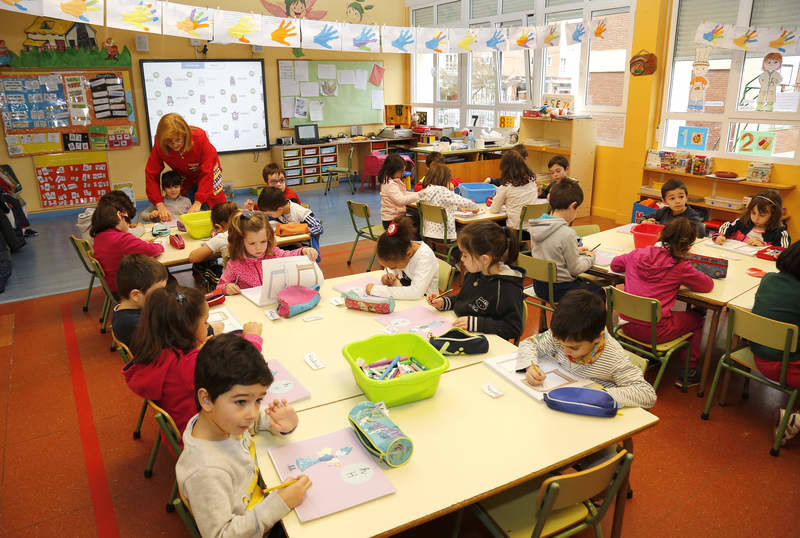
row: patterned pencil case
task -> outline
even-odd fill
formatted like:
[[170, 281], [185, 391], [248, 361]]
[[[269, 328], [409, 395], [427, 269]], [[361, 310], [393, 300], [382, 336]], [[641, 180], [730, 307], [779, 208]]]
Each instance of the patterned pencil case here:
[[391, 467], [398, 467], [406, 463], [410, 458], [413, 452], [413, 443], [389, 418], [380, 405], [369, 401], [358, 403], [349, 413], [348, 418], [359, 440], [370, 453]]
[[351, 290], [342, 294], [345, 300], [345, 306], [350, 309], [358, 310], [381, 314], [388, 314], [393, 312], [395, 307], [395, 301], [393, 297], [383, 298], [385, 297], [368, 297], [362, 296]]

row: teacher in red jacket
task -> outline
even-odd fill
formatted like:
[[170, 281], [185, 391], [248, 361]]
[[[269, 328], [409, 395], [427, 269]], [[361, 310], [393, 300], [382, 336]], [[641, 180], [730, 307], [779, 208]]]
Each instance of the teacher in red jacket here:
[[182, 194], [194, 200], [189, 213], [199, 211], [204, 203], [210, 207], [226, 201], [223, 189], [221, 168], [217, 152], [209, 140], [204, 130], [197, 127], [190, 127], [179, 114], [170, 113], [163, 116], [158, 123], [153, 147], [145, 168], [146, 180], [146, 193], [149, 200], [156, 208], [162, 221], [168, 221], [174, 218], [164, 204], [160, 183], [160, 176], [165, 163], [183, 177]]

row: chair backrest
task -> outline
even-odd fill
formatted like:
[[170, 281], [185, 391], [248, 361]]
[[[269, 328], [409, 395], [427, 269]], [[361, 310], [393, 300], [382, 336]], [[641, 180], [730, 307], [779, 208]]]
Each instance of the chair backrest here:
[[[443, 227], [443, 239], [446, 243], [448, 241], [447, 234], [447, 214], [444, 207], [433, 205], [421, 201], [417, 203], [420, 217], [420, 227], [423, 232], [425, 220], [435, 223], [441, 224]], [[422, 231], [419, 235], [423, 236]]]
[[729, 311], [728, 331], [726, 343], [726, 353], [731, 353], [733, 335], [738, 335], [752, 343], [756, 343], [771, 348], [783, 351], [782, 364], [780, 372], [779, 381], [782, 385], [786, 385], [786, 374], [790, 355], [797, 350], [798, 334], [798, 326], [764, 317], [738, 307], [732, 306]]
[[538, 218], [550, 211], [550, 203], [545, 203], [543, 204], [537, 204], [523, 205], [520, 212], [520, 229], [521, 231], [528, 220]]
[[438, 287], [440, 292], [444, 292], [450, 288], [454, 274], [454, 267], [444, 260], [437, 258], [438, 266]]
[[646, 359], [635, 354], [628, 350], [626, 350], [629, 359], [636, 367], [640, 369], [644, 376], [648, 363]]
[[658, 323], [661, 319], [661, 303], [656, 299], [636, 295], [628, 293], [616, 287], [610, 287], [611, 295], [609, 311], [613, 310], [628, 317], [647, 323]]
[[103, 289], [107, 297], [111, 300], [113, 304], [117, 303], [117, 299], [115, 297], [113, 292], [110, 288], [108, 283], [105, 277], [105, 273], [100, 263], [97, 259], [92, 257], [90, 260], [94, 269], [96, 275], [100, 281]]
[[354, 151], [354, 146], [351, 145], [350, 149], [348, 153], [347, 165], [347, 169], [351, 172], [352, 172], [352, 162]]
[[557, 268], [555, 262], [548, 260], [540, 259], [524, 254], [519, 254], [516, 264], [526, 270], [526, 277], [536, 280], [548, 283], [548, 294], [547, 301], [555, 307], [553, 285], [556, 281]]
[[583, 237], [600, 232], [600, 226], [596, 224], [590, 224], [588, 225], [581, 225], [572, 227], [576, 233], [578, 237]]
[[368, 221], [370, 217], [370, 212], [368, 204], [359, 203], [348, 199], [347, 203], [349, 211], [352, 217], [364, 218]]
[[181, 434], [171, 416], [165, 411], [152, 401], [147, 400], [148, 404], [154, 412], [155, 418], [159, 425], [161, 430], [177, 457], [182, 453], [181, 443]]
[[111, 332], [112, 340], [121, 356], [125, 364], [129, 363], [134, 357], [134, 356], [130, 349], [122, 342], [116, 337], [112, 328]]
[[87, 272], [91, 273], [95, 273], [95, 270], [90, 260], [93, 258], [93, 249], [91, 243], [87, 240], [81, 239], [73, 235], [70, 235], [70, 241], [74, 248], [80, 260]]

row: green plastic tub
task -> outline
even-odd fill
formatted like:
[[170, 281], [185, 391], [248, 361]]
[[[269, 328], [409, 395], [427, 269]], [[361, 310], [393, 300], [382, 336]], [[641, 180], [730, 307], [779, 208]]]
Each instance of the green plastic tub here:
[[[431, 397], [436, 392], [441, 374], [449, 368], [449, 361], [427, 341], [418, 335], [409, 332], [393, 335], [377, 335], [361, 341], [354, 342], [344, 346], [342, 353], [350, 365], [356, 382], [370, 400], [375, 402], [384, 401], [388, 408]], [[387, 381], [380, 381], [368, 377], [356, 364], [357, 358], [362, 358], [369, 364], [385, 359], [391, 359], [399, 355], [411, 356], [426, 367], [426, 371], [403, 375]]]
[[213, 227], [211, 219], [211, 210], [207, 211], [202, 211], [180, 215], [179, 217], [185, 226], [187, 231], [192, 238], [197, 239], [201, 239], [210, 237]]

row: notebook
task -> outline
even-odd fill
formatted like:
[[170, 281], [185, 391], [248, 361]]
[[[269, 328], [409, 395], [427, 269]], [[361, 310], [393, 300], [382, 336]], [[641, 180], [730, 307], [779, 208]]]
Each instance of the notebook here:
[[288, 287], [297, 285], [311, 287], [317, 284], [321, 287], [324, 282], [324, 277], [321, 270], [317, 264], [311, 261], [305, 256], [292, 256], [288, 257], [266, 259], [262, 261], [262, 286], [255, 287], [242, 290], [242, 295], [260, 307], [278, 303], [277, 294]]

